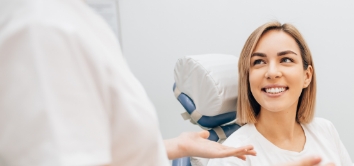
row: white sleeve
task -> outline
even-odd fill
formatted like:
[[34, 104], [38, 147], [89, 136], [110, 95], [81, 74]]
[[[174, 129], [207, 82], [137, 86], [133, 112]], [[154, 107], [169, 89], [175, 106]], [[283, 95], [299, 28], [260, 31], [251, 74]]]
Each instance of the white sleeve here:
[[2, 27], [3, 32], [7, 30], [6, 36], [2, 36], [0, 44], [0, 144], [1, 165], [96, 165], [105, 164], [111, 162], [110, 145], [110, 126], [107, 115], [96, 87], [95, 80], [91, 77], [93, 74], [84, 63], [85, 59], [75, 40], [75, 34], [69, 34], [54, 28], [43, 27], [34, 23], [23, 27]]
[[353, 164], [348, 152], [347, 151], [340, 138], [338, 133], [333, 124], [329, 121], [328, 120], [329, 124], [329, 129], [331, 134], [334, 139], [334, 141], [336, 145], [341, 162], [341, 165], [351, 165]]

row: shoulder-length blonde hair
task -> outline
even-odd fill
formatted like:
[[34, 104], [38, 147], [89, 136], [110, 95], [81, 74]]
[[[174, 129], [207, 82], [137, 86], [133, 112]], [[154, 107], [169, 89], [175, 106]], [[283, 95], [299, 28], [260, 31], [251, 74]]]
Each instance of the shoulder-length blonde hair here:
[[258, 28], [250, 35], [245, 44], [240, 55], [238, 64], [239, 76], [237, 110], [237, 123], [242, 125], [248, 123], [255, 123], [257, 122], [256, 118], [260, 111], [260, 105], [255, 99], [250, 89], [249, 75], [250, 63], [250, 58], [261, 36], [266, 32], [270, 30], [277, 30], [282, 31], [290, 35], [297, 43], [300, 48], [304, 71], [311, 65], [313, 69], [312, 80], [308, 87], [303, 89], [298, 101], [296, 120], [299, 123], [305, 124], [311, 122], [314, 116], [315, 109], [316, 91], [316, 82], [315, 71], [311, 53], [304, 39], [300, 33], [293, 25], [289, 24], [283, 24], [283, 25], [278, 22], [270, 22], [263, 25]]

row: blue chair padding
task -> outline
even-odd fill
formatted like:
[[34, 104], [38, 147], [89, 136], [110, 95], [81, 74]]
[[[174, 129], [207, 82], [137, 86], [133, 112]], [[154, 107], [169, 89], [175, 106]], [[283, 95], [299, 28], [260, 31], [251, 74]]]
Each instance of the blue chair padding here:
[[179, 158], [172, 161], [172, 166], [191, 166], [190, 157], [182, 157], [184, 158]]
[[[214, 116], [202, 116], [202, 118], [198, 120], [198, 124], [204, 127], [211, 128], [213, 128], [232, 121], [236, 119], [236, 111], [232, 111], [232, 112], [222, 114]], [[193, 114], [191, 113], [196, 109], [195, 105], [192, 99], [187, 95], [182, 92], [177, 98], [178, 100], [189, 114]], [[176, 87], [176, 83], [174, 83], [173, 88], [174, 91]]]
[[[226, 137], [228, 137], [234, 132], [240, 128], [241, 127], [237, 124], [229, 124], [231, 125], [221, 126], [220, 126], [223, 130], [225, 133]], [[217, 142], [219, 139], [218, 135], [216, 133], [213, 129], [209, 130], [208, 130], [210, 134], [208, 138], [210, 140]]]

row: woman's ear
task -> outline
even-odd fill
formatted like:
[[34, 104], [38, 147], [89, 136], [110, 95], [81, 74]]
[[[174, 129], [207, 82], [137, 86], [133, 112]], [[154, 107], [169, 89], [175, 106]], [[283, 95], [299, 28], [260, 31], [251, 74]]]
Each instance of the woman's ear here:
[[311, 65], [308, 65], [307, 70], [306, 68], [304, 75], [305, 73], [304, 77], [305, 76], [303, 87], [303, 88], [307, 88], [308, 86], [311, 82], [312, 81], [313, 69]]

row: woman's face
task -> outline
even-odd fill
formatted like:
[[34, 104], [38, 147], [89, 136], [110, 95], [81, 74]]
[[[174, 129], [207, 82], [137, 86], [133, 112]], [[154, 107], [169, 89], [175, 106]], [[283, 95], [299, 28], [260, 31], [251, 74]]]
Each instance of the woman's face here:
[[251, 91], [254, 97], [261, 107], [261, 110], [265, 110], [275, 112], [297, 108], [297, 105], [302, 89], [308, 86], [311, 80], [312, 74], [312, 68], [310, 65], [307, 70], [303, 69], [302, 59], [300, 50], [295, 40], [288, 34], [280, 30], [271, 30], [262, 35], [250, 59], [250, 66], [249, 79]]

